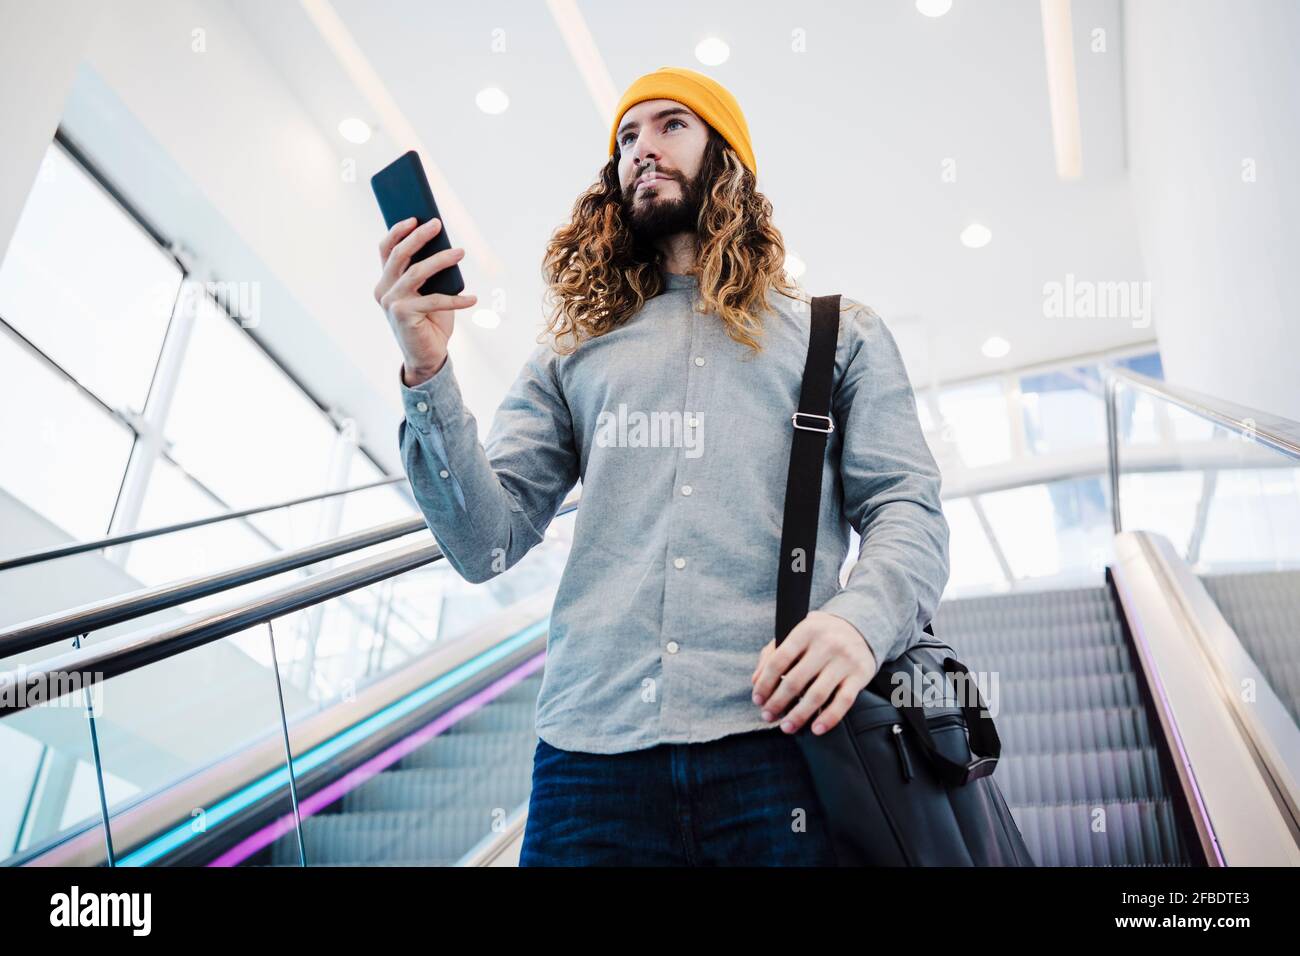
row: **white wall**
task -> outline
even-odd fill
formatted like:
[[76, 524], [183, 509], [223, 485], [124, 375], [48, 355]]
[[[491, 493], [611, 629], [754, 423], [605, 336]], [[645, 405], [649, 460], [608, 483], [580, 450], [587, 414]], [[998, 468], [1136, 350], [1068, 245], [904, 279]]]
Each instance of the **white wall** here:
[[0, 254], [7, 248], [49, 142], [53, 137], [73, 76], [96, 18], [90, 2], [32, 3], [25, 0], [0, 0], [0, 20], [4, 35], [0, 68], [0, 127], [4, 132], [0, 167]]
[[[1131, 173], [1143, 255], [1152, 290], [1156, 327], [1167, 376], [1173, 382], [1300, 421], [1300, 378], [1296, 373], [1300, 348], [1300, 312], [1293, 297], [1300, 254], [1300, 67], [1300, 4], [1285, 0], [1130, 0], [1125, 3], [1126, 86]], [[1255, 182], [1242, 181], [1245, 162], [1254, 162]]]

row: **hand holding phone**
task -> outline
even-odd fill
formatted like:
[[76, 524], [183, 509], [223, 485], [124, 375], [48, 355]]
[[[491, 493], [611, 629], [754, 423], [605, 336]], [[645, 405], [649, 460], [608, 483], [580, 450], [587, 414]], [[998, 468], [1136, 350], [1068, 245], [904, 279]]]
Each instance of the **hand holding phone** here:
[[374, 296], [385, 312], [404, 357], [403, 382], [412, 387], [437, 373], [444, 365], [454, 324], [454, 310], [475, 305], [477, 296], [462, 294], [464, 285], [458, 265], [465, 250], [451, 247], [417, 154], [412, 150], [372, 177], [371, 183], [390, 230], [379, 245], [383, 270]]

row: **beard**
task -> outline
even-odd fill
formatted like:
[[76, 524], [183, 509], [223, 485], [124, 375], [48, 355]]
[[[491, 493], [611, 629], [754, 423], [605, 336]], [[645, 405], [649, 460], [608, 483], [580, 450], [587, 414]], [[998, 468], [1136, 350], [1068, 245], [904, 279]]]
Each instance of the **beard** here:
[[[635, 181], [623, 191], [623, 202], [626, 219], [630, 230], [637, 240], [646, 244], [682, 232], [696, 232], [704, 194], [698, 177], [686, 179], [675, 173], [663, 173], [679, 184], [681, 197], [670, 199], [656, 194], [637, 199]], [[657, 192], [664, 187], [654, 186], [647, 189]]]

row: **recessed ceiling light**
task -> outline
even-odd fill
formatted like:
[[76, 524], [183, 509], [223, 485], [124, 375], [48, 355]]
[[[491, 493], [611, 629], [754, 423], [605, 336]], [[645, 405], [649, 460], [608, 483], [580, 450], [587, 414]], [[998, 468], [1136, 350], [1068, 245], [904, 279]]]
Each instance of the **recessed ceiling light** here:
[[472, 320], [476, 325], [488, 329], [492, 329], [497, 328], [500, 324], [500, 317], [498, 313], [490, 309], [478, 309], [473, 313]]
[[952, 0], [916, 0], [916, 7], [919, 12], [928, 17], [939, 17], [944, 15], [949, 12], [952, 6]]
[[508, 108], [509, 100], [505, 92], [495, 86], [482, 89], [476, 96], [476, 104], [483, 112], [494, 115], [502, 113]]
[[354, 144], [363, 144], [369, 140], [372, 134], [371, 127], [364, 121], [358, 118], [350, 117], [341, 121], [338, 126], [339, 134], [347, 141]]
[[982, 347], [982, 353], [989, 358], [1000, 358], [1006, 356], [1010, 350], [1010, 343], [1005, 339], [999, 336], [993, 336], [986, 340]]
[[720, 65], [728, 59], [730, 51], [727, 43], [717, 37], [709, 37], [699, 42], [695, 49], [695, 55], [702, 64], [712, 66]]
[[794, 253], [791, 252], [786, 254], [784, 262], [784, 271], [793, 279], [798, 279], [806, 272], [806, 265], [802, 259]]
[[984, 247], [991, 241], [992, 235], [988, 228], [978, 223], [972, 223], [963, 230], [960, 237], [962, 243], [969, 248], [975, 249]]

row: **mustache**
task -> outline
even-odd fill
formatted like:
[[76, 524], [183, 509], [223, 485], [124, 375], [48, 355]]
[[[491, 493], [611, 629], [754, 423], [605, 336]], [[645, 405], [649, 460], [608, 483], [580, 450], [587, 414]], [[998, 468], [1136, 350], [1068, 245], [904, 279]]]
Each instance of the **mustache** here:
[[[674, 171], [666, 169], [656, 166], [653, 172], [657, 175], [677, 182], [682, 185], [683, 181], [679, 174]], [[647, 170], [637, 172], [635, 176], [623, 190], [624, 196], [630, 198], [634, 196], [636, 191], [637, 183], [641, 176], [646, 174]]]

